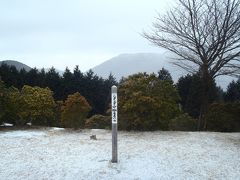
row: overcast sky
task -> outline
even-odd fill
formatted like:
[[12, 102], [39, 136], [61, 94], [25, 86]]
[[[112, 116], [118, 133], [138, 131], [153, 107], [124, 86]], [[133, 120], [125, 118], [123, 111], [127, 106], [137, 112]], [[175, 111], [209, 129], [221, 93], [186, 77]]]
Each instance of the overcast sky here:
[[32, 67], [49, 67], [53, 66], [62, 70], [67, 66], [71, 69], [77, 64], [83, 72], [106, 60], [121, 53], [156, 52], [161, 52], [161, 49], [151, 46], [148, 41], [141, 37], [140, 33], [144, 30], [150, 29], [151, 25], [158, 12], [162, 12], [172, 6], [169, 0], [5, 0], [0, 1], [0, 56], [0, 60], [4, 60], [11, 59], [20, 61]]

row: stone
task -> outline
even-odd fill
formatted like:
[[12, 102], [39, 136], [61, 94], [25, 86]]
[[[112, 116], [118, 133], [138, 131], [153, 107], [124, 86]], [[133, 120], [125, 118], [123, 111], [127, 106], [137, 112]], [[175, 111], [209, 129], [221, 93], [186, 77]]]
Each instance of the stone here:
[[91, 135], [90, 138], [92, 140], [97, 140], [97, 139], [96, 135]]

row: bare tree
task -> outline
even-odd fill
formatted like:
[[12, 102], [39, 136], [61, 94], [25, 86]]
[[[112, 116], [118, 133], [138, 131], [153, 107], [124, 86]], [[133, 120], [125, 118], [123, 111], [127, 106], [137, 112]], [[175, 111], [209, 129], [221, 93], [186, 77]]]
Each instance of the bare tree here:
[[206, 128], [207, 123], [204, 119], [204, 115], [208, 108], [209, 90], [210, 82], [220, 75], [227, 75], [238, 76], [240, 73], [240, 0], [178, 0], [178, 6], [170, 10], [164, 15], [158, 14], [151, 33], [144, 32], [143, 36], [155, 45], [166, 49], [176, 54], [177, 58], [175, 59], [174, 64], [186, 70], [191, 73], [200, 73], [203, 83], [203, 94], [198, 125], [198, 130]]

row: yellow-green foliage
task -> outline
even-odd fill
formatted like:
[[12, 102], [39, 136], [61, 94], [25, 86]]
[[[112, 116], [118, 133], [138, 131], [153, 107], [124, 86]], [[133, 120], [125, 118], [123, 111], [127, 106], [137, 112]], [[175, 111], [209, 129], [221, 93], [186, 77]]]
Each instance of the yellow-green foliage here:
[[85, 124], [85, 128], [92, 129], [110, 129], [111, 123], [111, 117], [109, 116], [97, 115], [95, 115], [90, 118], [86, 120]]
[[61, 122], [64, 127], [75, 128], [83, 128], [85, 124], [85, 120], [91, 108], [89, 104], [86, 99], [77, 92], [72, 95], [69, 95], [67, 99], [62, 107], [62, 109]]
[[48, 88], [33, 87], [25, 85], [22, 89], [21, 93], [21, 97], [23, 102], [23, 108], [24, 110], [20, 112], [20, 116], [23, 121], [30, 121], [35, 125], [50, 125], [50, 122], [54, 119], [55, 115], [54, 113], [54, 109], [56, 106], [55, 102], [53, 98], [53, 92]]
[[209, 110], [205, 117], [207, 121], [207, 130], [215, 131], [230, 132], [236, 131], [239, 132], [240, 130], [240, 103], [238, 102], [234, 103], [216, 103], [212, 104], [209, 108]]
[[143, 130], [154, 130], [158, 129], [167, 130], [168, 126], [169, 120], [175, 117], [179, 112], [179, 108], [177, 102], [179, 100], [179, 96], [175, 87], [168, 81], [159, 80], [154, 73], [150, 75], [144, 73], [140, 73], [128, 77], [121, 82], [119, 88], [119, 114], [120, 118], [119, 122], [120, 128], [130, 130], [130, 129]]

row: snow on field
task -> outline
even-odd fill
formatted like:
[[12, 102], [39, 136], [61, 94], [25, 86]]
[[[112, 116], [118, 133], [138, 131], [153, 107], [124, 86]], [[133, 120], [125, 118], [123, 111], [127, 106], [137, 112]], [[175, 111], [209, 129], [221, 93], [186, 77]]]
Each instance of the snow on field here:
[[[240, 133], [222, 133], [200, 132], [119, 132], [119, 164], [111, 164], [111, 132], [104, 130], [94, 130], [72, 131], [66, 130], [59, 128], [53, 128], [46, 130], [0, 131], [0, 151], [1, 155], [0, 162], [0, 179], [6, 180], [19, 179], [74, 179], [165, 179], [229, 179], [236, 180], [240, 179]], [[97, 140], [90, 140], [89, 136], [97, 134]]]

